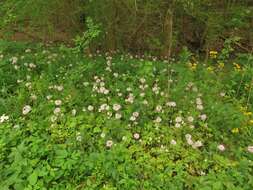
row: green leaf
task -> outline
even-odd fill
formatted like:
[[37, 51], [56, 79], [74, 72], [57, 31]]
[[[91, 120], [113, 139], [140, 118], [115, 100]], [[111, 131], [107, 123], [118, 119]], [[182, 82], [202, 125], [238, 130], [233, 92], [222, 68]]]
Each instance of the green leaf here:
[[98, 133], [102, 131], [101, 130], [99, 127], [95, 127], [93, 131], [94, 133]]
[[29, 184], [31, 185], [35, 185], [37, 183], [38, 177], [37, 173], [34, 171], [28, 178]]

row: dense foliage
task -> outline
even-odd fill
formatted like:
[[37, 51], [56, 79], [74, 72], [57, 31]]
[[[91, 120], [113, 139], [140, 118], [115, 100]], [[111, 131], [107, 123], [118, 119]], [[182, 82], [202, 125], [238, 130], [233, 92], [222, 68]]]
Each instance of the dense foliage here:
[[[2, 35], [10, 36], [14, 39], [24, 39], [66, 41], [70, 41], [76, 34], [81, 33], [85, 30], [85, 23], [89, 17], [96, 23], [101, 26], [101, 32], [99, 38], [92, 43], [92, 50], [100, 49], [105, 51], [118, 49], [142, 53], [147, 51], [164, 56], [168, 56], [172, 53], [178, 52], [182, 46], [186, 46], [191, 49], [198, 52], [208, 53], [212, 49], [222, 49], [224, 43], [224, 39], [237, 37], [241, 41], [236, 43], [237, 50], [246, 52], [251, 50], [253, 46], [253, 7], [252, 0], [154, 0], [150, 1], [138, 0], [45, 0], [4, 0], [0, 2], [0, 14], [1, 18], [0, 23]], [[11, 30], [14, 34], [10, 35]]]
[[161, 190], [253, 190], [253, 185], [253, 20], [253, 0], [0, 0], [0, 190]]
[[98, 52], [95, 57], [84, 57], [77, 54], [71, 49], [64, 46], [57, 48], [1, 41], [0, 46], [0, 171], [0, 184], [1, 190], [13, 189], [18, 190], [70, 189], [139, 190], [165, 189], [232, 190], [253, 190], [253, 98], [252, 94], [253, 88], [253, 55], [239, 54], [232, 60], [225, 59], [230, 51], [229, 45], [220, 52], [211, 51], [209, 60], [204, 64], [199, 63], [196, 57], [185, 48], [178, 58], [171, 63], [151, 57], [137, 57], [130, 55], [102, 55]]

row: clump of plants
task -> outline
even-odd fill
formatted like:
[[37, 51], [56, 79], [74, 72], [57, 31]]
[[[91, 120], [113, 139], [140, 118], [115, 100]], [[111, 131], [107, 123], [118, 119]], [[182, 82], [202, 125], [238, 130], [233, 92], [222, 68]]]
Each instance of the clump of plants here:
[[168, 66], [168, 60], [159, 60], [154, 57], [146, 58], [130, 55], [103, 55], [99, 53], [85, 57], [62, 48], [56, 48], [5, 42], [0, 51], [0, 182], [1, 189], [33, 190], [38, 189], [102, 189], [106, 190], [121, 189], [225, 189], [252, 189], [253, 129], [252, 82], [251, 55], [240, 55], [233, 61], [226, 60], [226, 64], [218, 64], [219, 51], [210, 54], [215, 54], [205, 65], [186, 49], [179, 60], [172, 60]]

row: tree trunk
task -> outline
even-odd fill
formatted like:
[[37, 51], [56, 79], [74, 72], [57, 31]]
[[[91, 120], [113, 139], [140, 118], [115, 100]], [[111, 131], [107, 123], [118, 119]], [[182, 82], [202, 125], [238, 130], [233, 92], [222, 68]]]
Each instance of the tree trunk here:
[[165, 17], [164, 26], [164, 45], [163, 56], [165, 56], [169, 59], [170, 59], [172, 51], [173, 35], [173, 13], [171, 9], [168, 9], [167, 13]]

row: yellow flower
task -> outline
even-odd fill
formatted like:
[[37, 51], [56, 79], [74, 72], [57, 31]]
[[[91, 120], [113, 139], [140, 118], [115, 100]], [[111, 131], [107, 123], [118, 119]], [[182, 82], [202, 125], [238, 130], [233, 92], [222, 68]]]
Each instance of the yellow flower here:
[[221, 69], [224, 68], [225, 64], [223, 62], [219, 62], [218, 67], [219, 68]]
[[239, 129], [238, 128], [234, 128], [230, 131], [232, 131], [232, 133], [239, 133]]
[[235, 70], [240, 71], [241, 70], [241, 66], [239, 64], [235, 63], [233, 63], [234, 67]]
[[253, 119], [248, 122], [251, 124], [253, 124]]
[[252, 114], [252, 112], [244, 112], [244, 115], [247, 116], [251, 116]]
[[196, 70], [197, 66], [197, 63], [193, 63], [189, 62], [188, 64], [191, 70]]
[[217, 51], [213, 51], [213, 50], [209, 52], [210, 57], [213, 58], [217, 58], [218, 51], [217, 53]]

